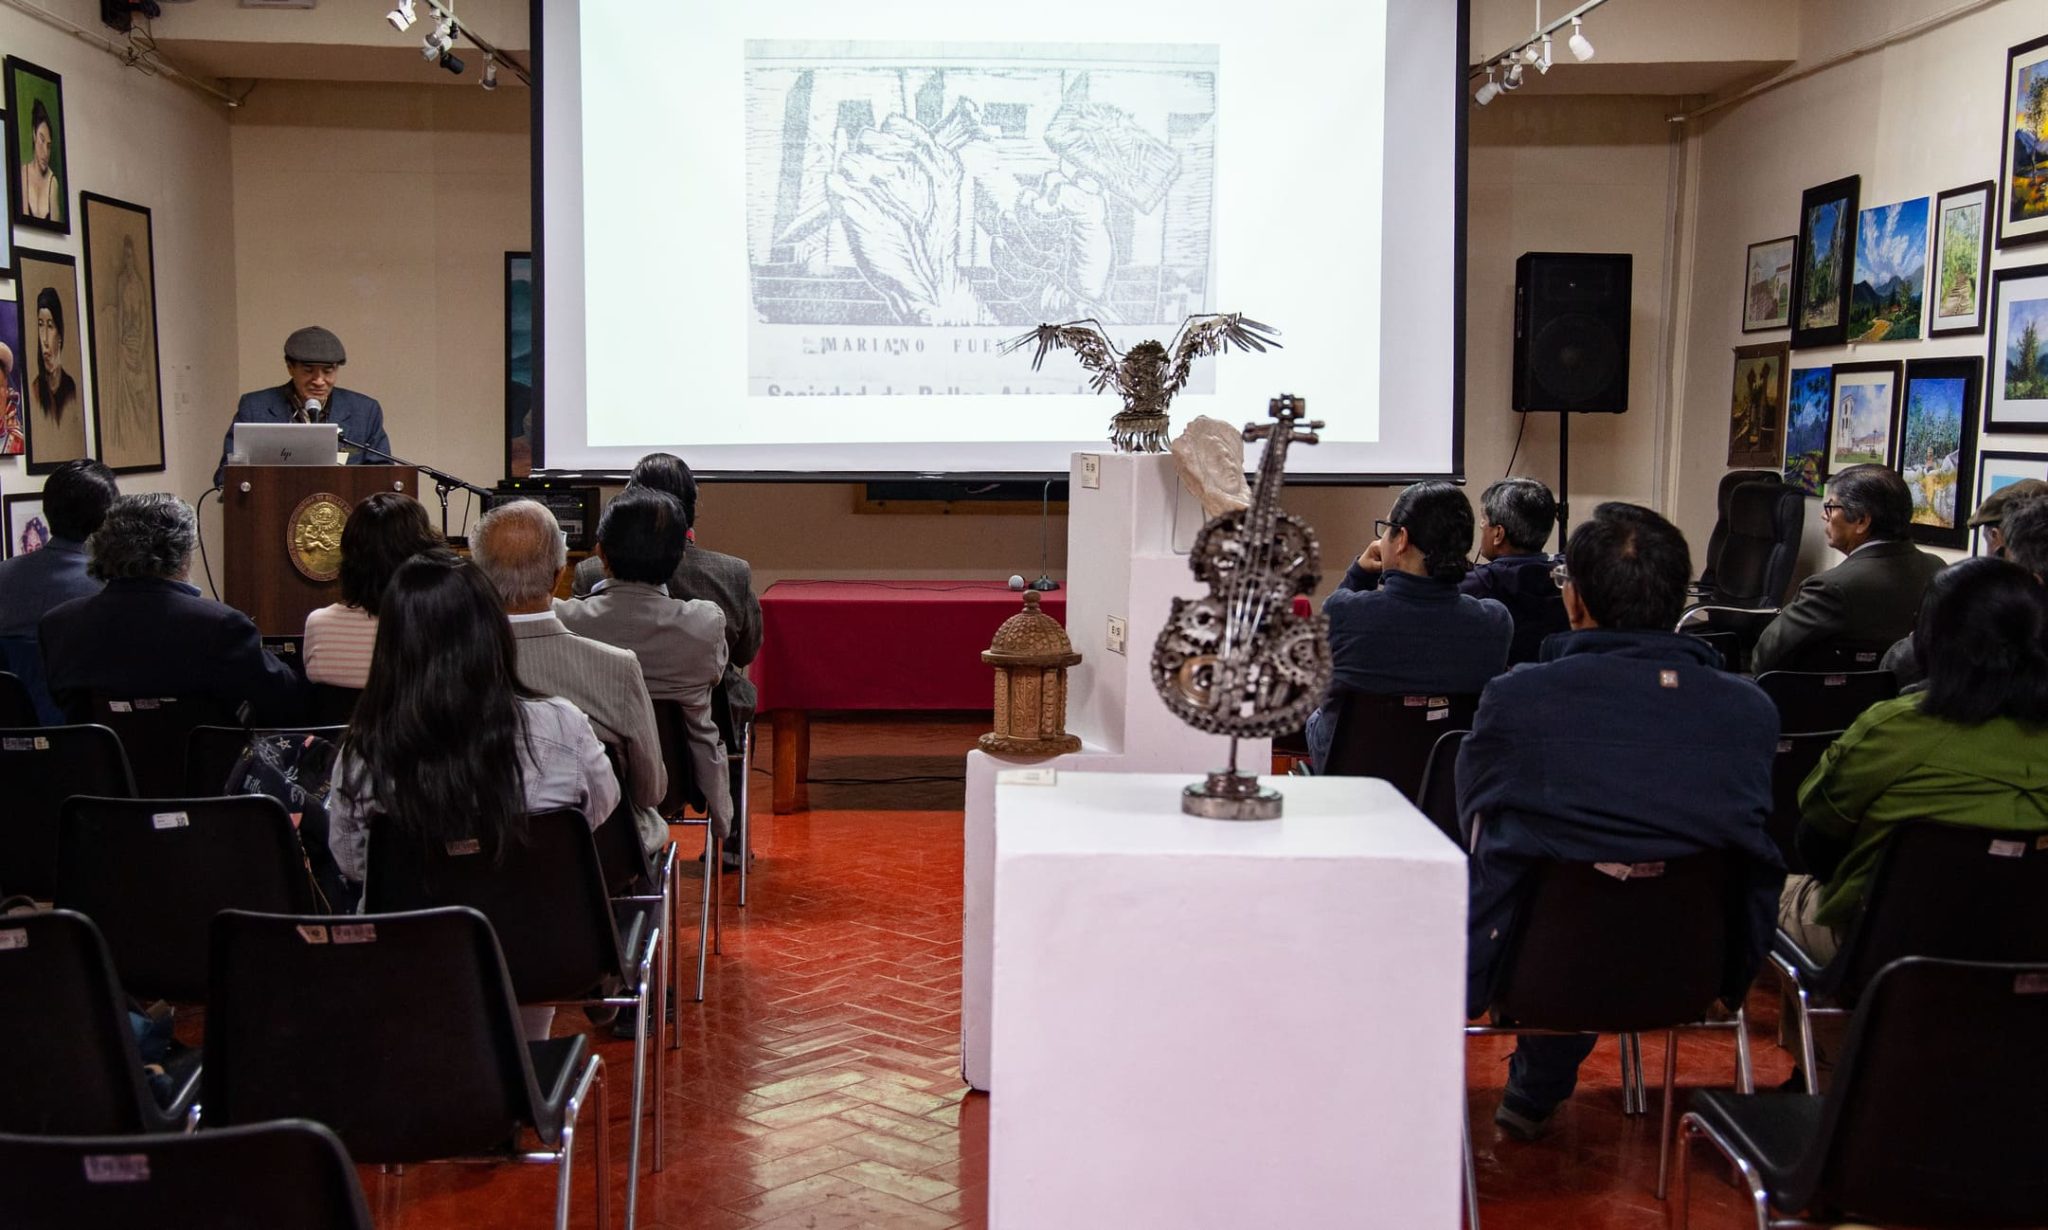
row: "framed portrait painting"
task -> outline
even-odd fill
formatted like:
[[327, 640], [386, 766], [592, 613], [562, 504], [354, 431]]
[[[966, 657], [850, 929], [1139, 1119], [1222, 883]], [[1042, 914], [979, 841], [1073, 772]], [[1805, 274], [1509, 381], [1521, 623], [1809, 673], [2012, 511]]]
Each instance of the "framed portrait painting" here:
[[1912, 498], [1911, 536], [1914, 540], [1929, 545], [1960, 549], [1968, 546], [1968, 532], [1964, 524], [1973, 508], [1971, 485], [1975, 476], [1976, 410], [1980, 402], [1981, 361], [1974, 357], [1914, 359], [1906, 363], [1896, 468], [1905, 480]]
[[1732, 468], [1751, 467], [1777, 468], [1780, 464], [1789, 350], [1784, 342], [1736, 348], [1731, 390], [1730, 431], [1727, 465]]
[[1924, 292], [1926, 276], [1929, 199], [1922, 197], [1861, 210], [1857, 218], [1855, 276], [1850, 290], [1847, 339], [1859, 343], [1917, 341], [1921, 339]]
[[1860, 464], [1891, 464], [1900, 390], [1901, 364], [1896, 361], [1836, 364], [1832, 369], [1830, 441], [1827, 458], [1827, 469], [1829, 476], [1848, 466]]
[[[2048, 453], [1988, 450], [1979, 454], [1975, 500], [1980, 504], [2002, 488], [2024, 479], [2048, 481]], [[1984, 527], [1980, 527], [1971, 534], [1971, 555], [1985, 554]]]
[[1934, 245], [1927, 300], [1927, 336], [1931, 338], [1970, 334], [1984, 330], [1983, 293], [1989, 267], [1990, 250], [1988, 221], [1995, 198], [1996, 186], [1991, 180], [1947, 190], [1937, 195], [1934, 215]]
[[165, 463], [151, 213], [147, 208], [83, 191], [79, 199], [84, 232], [85, 282], [92, 381], [94, 434], [100, 459], [117, 473], [160, 471]]
[[1818, 495], [1828, 472], [1827, 466], [1832, 382], [1832, 368], [1822, 366], [1792, 369], [1789, 375], [1785, 435], [1784, 482], [1810, 495]]
[[1995, 433], [2048, 431], [2048, 264], [1994, 270], [1988, 299], [1990, 311], [1990, 344], [1986, 361], [1985, 431]]
[[8, 56], [0, 65], [0, 75], [4, 75], [11, 216], [16, 225], [65, 234], [72, 231], [68, 192], [70, 182], [65, 142], [66, 126], [60, 76], [18, 57]]
[[1800, 348], [1843, 344], [1848, 338], [1848, 313], [1860, 184], [1860, 177], [1851, 176], [1809, 189], [1803, 192], [1794, 266], [1791, 347]]
[[79, 336], [79, 300], [75, 259], [67, 254], [23, 249], [19, 251], [18, 287], [21, 327], [16, 353], [22, 356], [25, 394], [22, 415], [26, 431], [27, 471], [32, 474], [49, 473], [66, 461], [88, 456], [86, 424], [88, 409]]
[[[25, 426], [23, 411], [23, 356], [14, 347], [14, 340], [22, 337], [19, 303], [12, 299], [0, 299], [0, 457], [22, 454], [26, 449]], [[0, 230], [9, 229], [0, 224]]]
[[2002, 173], [2000, 183], [2002, 201], [1998, 212], [1997, 247], [2005, 248], [2048, 241], [2048, 34], [2009, 49], [2001, 118]]
[[1741, 331], [1746, 333], [1785, 328], [1790, 323], [1792, 282], [1796, 235], [1751, 244], [1747, 249], [1745, 265], [1745, 293]]
[[40, 492], [9, 495], [4, 497], [4, 524], [6, 536], [6, 556], [10, 558], [38, 550], [49, 541], [51, 534], [43, 509], [43, 498]]

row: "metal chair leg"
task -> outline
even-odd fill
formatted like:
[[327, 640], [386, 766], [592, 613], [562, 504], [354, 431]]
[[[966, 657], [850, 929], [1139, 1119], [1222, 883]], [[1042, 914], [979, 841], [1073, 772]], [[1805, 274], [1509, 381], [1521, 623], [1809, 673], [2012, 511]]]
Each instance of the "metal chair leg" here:
[[[643, 960], [638, 971], [637, 985], [640, 1001], [635, 1007], [640, 1026], [634, 1043], [632, 1096], [630, 1114], [629, 1154], [625, 1222], [628, 1227], [636, 1225], [641, 1149], [649, 1051], [659, 1052], [660, 1048], [650, 1037], [654, 1023], [648, 1009], [652, 1001], [650, 992], [651, 968], [649, 961]], [[659, 955], [650, 951], [650, 959]], [[658, 935], [652, 943], [660, 943]]]
[[736, 801], [736, 828], [740, 838], [741, 861], [739, 873], [738, 906], [744, 909], [748, 903], [748, 880], [751, 857], [750, 825], [750, 781], [753, 744], [753, 724], [750, 720], [740, 732], [741, 748], [740, 790]]
[[1669, 1157], [1675, 1119], [1675, 1091], [1677, 1030], [1666, 1031], [1666, 1047], [1658, 1174], [1656, 1196], [1661, 1201], [1666, 1197]]
[[705, 997], [706, 966], [708, 961], [713, 893], [716, 871], [721, 855], [717, 848], [715, 829], [706, 823], [704, 883], [700, 917], [698, 962], [695, 1000], [701, 1003]]
[[1616, 1035], [1620, 1075], [1620, 1085], [1623, 1102], [1622, 1113], [1626, 1116], [1633, 1115], [1635, 1090], [1631, 1079], [1630, 1056], [1630, 1035], [1626, 1033]]
[[1801, 1069], [1806, 1091], [1809, 1095], [1819, 1096], [1815, 1041], [1809, 994], [1802, 985], [1795, 990], [1797, 1018], [1797, 1031], [1800, 1050]]
[[667, 990], [661, 984], [659, 973], [666, 967], [662, 955], [663, 946], [672, 943], [672, 936], [656, 934], [648, 965], [657, 975], [650, 979], [653, 1002], [643, 1005], [651, 1034], [650, 1050], [652, 1054], [654, 1097], [654, 1146], [653, 1171], [658, 1174], [663, 1170], [665, 1155], [665, 1049], [660, 1042], [661, 1023], [666, 1014]]
[[1736, 1048], [1736, 1091], [1740, 1094], [1749, 1095], [1755, 1092], [1750, 1040], [1747, 1031], [1746, 1006], [1738, 1005], [1735, 1018]]
[[1463, 1126], [1464, 1156], [1463, 1160], [1466, 1224], [1469, 1230], [1480, 1230], [1480, 1220], [1476, 1174], [1476, 1164], [1471, 1130], [1469, 1098], [1466, 1098]]
[[[721, 848], [716, 859], [708, 865], [708, 878], [711, 886], [712, 918], [712, 952], [717, 955], [722, 955], [722, 872], [723, 852]], [[707, 819], [707, 832], [711, 828]]]
[[560, 1146], [556, 1154], [557, 1183], [555, 1224], [556, 1230], [567, 1230], [576, 1134], [585, 1099], [595, 1083], [598, 1116], [597, 1147], [598, 1182], [596, 1195], [599, 1226], [606, 1226], [608, 1203], [605, 1191], [605, 1179], [608, 1169], [607, 1123], [601, 1059], [593, 1055], [579, 1077], [564, 1110]]
[[1677, 1166], [1675, 1200], [1675, 1216], [1676, 1230], [1689, 1230], [1689, 1207], [1690, 1185], [1689, 1177], [1691, 1141], [1696, 1132], [1696, 1120], [1689, 1114], [1681, 1120], [1677, 1144]]

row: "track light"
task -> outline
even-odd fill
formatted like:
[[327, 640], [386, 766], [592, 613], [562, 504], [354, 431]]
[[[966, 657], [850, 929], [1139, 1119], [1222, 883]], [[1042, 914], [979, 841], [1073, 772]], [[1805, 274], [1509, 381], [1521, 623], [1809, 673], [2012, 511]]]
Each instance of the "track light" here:
[[1541, 39], [1539, 56], [1531, 61], [1541, 74], [1547, 74], [1553, 64], [1552, 51], [1552, 40], [1550, 35], [1546, 34]]
[[1581, 18], [1573, 17], [1572, 22], [1573, 31], [1567, 42], [1568, 48], [1577, 61], [1584, 62], [1594, 58], [1595, 48], [1583, 34]]
[[421, 56], [428, 61], [437, 61], [446, 55], [452, 47], [456, 28], [453, 18], [444, 18], [435, 29], [424, 37]]
[[437, 62], [439, 67], [454, 75], [461, 75], [465, 69], [465, 63], [450, 51], [444, 51], [439, 57]]
[[398, 0], [397, 4], [386, 16], [387, 22], [396, 30], [403, 32], [409, 30], [416, 21], [415, 0]]
[[1523, 64], [1518, 60], [1512, 60], [1505, 69], [1502, 77], [1501, 88], [1507, 91], [1517, 90], [1523, 84]]
[[487, 53], [485, 59], [480, 82], [481, 87], [488, 91], [493, 91], [498, 87], [497, 72], [497, 65], [494, 55]]
[[1499, 85], [1495, 79], [1495, 71], [1493, 66], [1489, 65], [1487, 69], [1487, 79], [1474, 94], [1474, 102], [1480, 106], [1486, 106], [1500, 94], [1501, 90]]

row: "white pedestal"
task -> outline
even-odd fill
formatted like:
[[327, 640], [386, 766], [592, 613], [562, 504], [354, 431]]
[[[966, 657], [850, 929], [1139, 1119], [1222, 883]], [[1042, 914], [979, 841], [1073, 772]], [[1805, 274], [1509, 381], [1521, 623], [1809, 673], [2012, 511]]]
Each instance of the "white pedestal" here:
[[[989, 994], [994, 890], [994, 777], [1002, 769], [1034, 764], [1063, 770], [1182, 772], [1190, 782], [1228, 762], [1228, 739], [1195, 731], [1169, 711], [1150, 682], [1151, 645], [1168, 618], [1173, 596], [1198, 597], [1205, 589], [1190, 573], [1187, 549], [1203, 521], [1200, 505], [1181, 485], [1170, 454], [1075, 454], [1071, 464], [1066, 631], [1084, 660], [1069, 672], [1068, 729], [1083, 738], [1083, 751], [1053, 758], [1026, 760], [969, 752], [966, 769], [962, 982], [962, 1077], [975, 1089], [990, 1090]], [[1270, 739], [1240, 743], [1239, 766], [1262, 773], [1271, 765]], [[1109, 649], [1109, 617], [1125, 621], [1126, 643], [1122, 652]], [[1083, 457], [1099, 461], [1097, 487], [1083, 486]]]
[[991, 1106], [990, 1223], [993, 1230], [1149, 1226], [1235, 1230], [1254, 1226], [1444, 1228], [1460, 1224], [1466, 866], [1453, 846], [1386, 783], [1373, 779], [1268, 779], [1286, 795], [1283, 819], [1263, 822], [1204, 821], [1179, 813], [1180, 775], [1061, 773], [1053, 786], [998, 784], [993, 1049], [999, 1091]]

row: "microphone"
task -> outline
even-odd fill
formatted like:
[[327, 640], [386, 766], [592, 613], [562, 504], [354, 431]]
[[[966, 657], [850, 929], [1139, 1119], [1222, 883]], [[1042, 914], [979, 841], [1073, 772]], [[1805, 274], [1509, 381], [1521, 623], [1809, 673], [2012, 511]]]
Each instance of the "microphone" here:
[[1059, 588], [1059, 583], [1050, 578], [1048, 563], [1049, 531], [1049, 492], [1053, 480], [1047, 479], [1042, 490], [1041, 551], [1041, 576], [1029, 585], [1030, 589], [1042, 592], [1048, 592]]
[[320, 398], [310, 397], [304, 402], [303, 411], [307, 422], [316, 424], [324, 422], [326, 417], [326, 410]]

